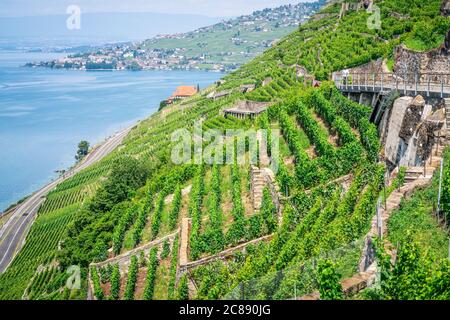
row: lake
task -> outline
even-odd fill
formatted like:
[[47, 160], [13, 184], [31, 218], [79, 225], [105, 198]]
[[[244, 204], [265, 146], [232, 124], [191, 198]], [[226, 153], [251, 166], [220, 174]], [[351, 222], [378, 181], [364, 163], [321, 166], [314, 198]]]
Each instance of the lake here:
[[219, 79], [224, 74], [203, 72], [169, 71], [151, 71], [133, 72], [129, 71], [93, 72], [31, 68], [21, 67], [25, 62], [47, 60], [60, 56], [56, 54], [5, 52], [0, 53], [0, 211], [41, 187], [56, 177], [55, 170], [65, 169], [73, 165], [78, 142], [86, 139], [93, 145], [102, 141], [115, 132], [130, 125], [140, 119], [146, 118], [158, 109], [160, 101], [168, 97], [180, 85], [199, 85], [203, 88]]

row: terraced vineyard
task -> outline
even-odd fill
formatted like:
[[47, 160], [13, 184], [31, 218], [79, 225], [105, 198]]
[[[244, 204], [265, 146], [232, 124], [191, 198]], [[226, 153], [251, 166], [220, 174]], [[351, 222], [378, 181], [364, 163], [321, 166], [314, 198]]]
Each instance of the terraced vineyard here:
[[[339, 3], [323, 8], [322, 16], [312, 20], [263, 54], [219, 82], [190, 98], [163, 109], [135, 126], [120, 147], [100, 162], [62, 183], [49, 194], [28, 236], [24, 247], [4, 274], [0, 275], [0, 299], [85, 299], [90, 289], [95, 299], [243, 299], [290, 299], [320, 290], [322, 278], [316, 270], [333, 267], [341, 279], [355, 275], [375, 213], [378, 200], [388, 196], [404, 183], [398, 177], [384, 195], [386, 166], [380, 162], [381, 145], [376, 126], [369, 121], [372, 110], [345, 98], [331, 83], [324, 81], [319, 88], [311, 86], [311, 78], [327, 80], [330, 72], [358, 65], [380, 57], [391, 58], [392, 47], [416, 36], [414, 22], [425, 18], [429, 23], [449, 24], [439, 16], [439, 1], [384, 0], [375, 2], [381, 9], [383, 29], [367, 30], [368, 13], [363, 10], [348, 12], [340, 18]], [[245, 141], [242, 155], [237, 151], [238, 139], [222, 139], [211, 152], [216, 157], [220, 150], [228, 151], [233, 161], [224, 163], [198, 163], [190, 161], [203, 154], [211, 141], [197, 133], [198, 128], [225, 134], [227, 129], [265, 130], [268, 134], [266, 155], [272, 164], [264, 164], [262, 153], [257, 155], [252, 163], [237, 161], [242, 156], [251, 159], [251, 145]], [[270, 102], [266, 111], [251, 119], [240, 119], [224, 115], [224, 110], [246, 100]], [[184, 163], [173, 162], [173, 151], [178, 150], [180, 138], [190, 138], [187, 150], [193, 151]], [[64, 271], [76, 265], [81, 269], [81, 287], [69, 289], [64, 284], [71, 274]], [[443, 195], [444, 207], [448, 211], [448, 173], [446, 168], [446, 188]], [[213, 99], [208, 94], [231, 90], [221, 98]], [[243, 93], [242, 85], [255, 84], [255, 90]], [[391, 11], [408, 16], [402, 20], [390, 17]], [[172, 134], [183, 128], [177, 137]]]

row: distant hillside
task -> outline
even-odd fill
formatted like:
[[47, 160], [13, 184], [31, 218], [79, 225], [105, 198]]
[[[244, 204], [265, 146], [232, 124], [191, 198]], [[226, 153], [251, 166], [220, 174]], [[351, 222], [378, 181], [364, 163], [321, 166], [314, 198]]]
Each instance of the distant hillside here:
[[161, 49], [167, 51], [173, 50], [177, 55], [182, 56], [189, 61], [193, 61], [202, 69], [214, 68], [214, 63], [228, 67], [238, 66], [256, 56], [272, 45], [275, 41], [279, 40], [296, 29], [314, 14], [325, 4], [326, 0], [320, 0], [313, 2], [282, 6], [275, 8], [268, 8], [248, 15], [225, 21], [187, 33], [171, 35], [161, 35], [146, 41], [143, 46], [146, 50], [156, 50]]
[[[295, 30], [305, 22], [325, 4], [326, 0], [321, 0], [314, 2], [302, 3], [257, 11], [250, 15], [227, 20], [216, 24], [204, 23], [201, 29], [191, 28], [192, 23], [177, 21], [173, 23], [175, 26], [184, 25], [184, 30], [197, 30], [185, 33], [179, 33], [174, 26], [170, 27], [175, 16], [169, 16], [164, 30], [165, 34], [156, 36], [156, 32], [161, 33], [161, 28], [147, 28], [134, 21], [126, 28], [113, 34], [119, 35], [128, 32], [147, 31], [149, 37], [156, 37], [134, 44], [120, 44], [82, 52], [57, 61], [34, 63], [28, 65], [33, 66], [40, 66], [54, 68], [79, 69], [152, 70], [194, 70], [192, 69], [223, 71], [231, 71], [260, 54], [276, 42]], [[116, 29], [124, 24], [119, 23], [112, 30]], [[164, 20], [167, 16], [155, 17]], [[161, 25], [154, 22], [157, 27]]]

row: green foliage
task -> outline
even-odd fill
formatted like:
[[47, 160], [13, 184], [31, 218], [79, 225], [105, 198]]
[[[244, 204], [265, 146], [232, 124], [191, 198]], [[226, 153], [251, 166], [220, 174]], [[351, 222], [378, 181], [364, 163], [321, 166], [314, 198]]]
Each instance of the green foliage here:
[[185, 273], [181, 278], [178, 285], [177, 292], [177, 300], [189, 300], [189, 292], [187, 275]]
[[[424, 251], [440, 259], [448, 257], [448, 245], [450, 237], [446, 231], [441, 225], [441, 222], [436, 219], [435, 213], [438, 195], [440, 170], [436, 170], [431, 185], [423, 189], [416, 190], [409, 198], [403, 200], [399, 209], [392, 212], [388, 225], [389, 236], [389, 241], [394, 244], [406, 242], [412, 240]], [[445, 158], [446, 162], [448, 154], [446, 152]]]
[[111, 282], [110, 280], [111, 286], [111, 296], [110, 296], [112, 300], [118, 300], [119, 296], [120, 288], [120, 278], [121, 278], [120, 274], [119, 265], [117, 264], [116, 263], [113, 267], [113, 271], [111, 277]]
[[342, 287], [340, 283], [340, 275], [336, 273], [335, 267], [332, 261], [328, 260], [319, 261], [317, 269], [318, 276], [317, 276], [320, 295], [320, 300], [339, 300], [343, 299], [343, 294]]
[[116, 160], [113, 164], [111, 174], [97, 193], [90, 205], [90, 209], [94, 212], [103, 212], [110, 211], [113, 207], [115, 205], [125, 200], [130, 199], [135, 192], [135, 190], [143, 186], [149, 173], [145, 164], [131, 157], [124, 157]]
[[136, 219], [132, 233], [132, 239], [134, 248], [135, 247], [140, 243], [142, 236], [143, 231], [147, 223], [148, 216], [153, 206], [153, 203], [152, 198], [150, 195], [146, 195], [144, 205], [139, 207], [137, 219]]
[[[244, 207], [242, 201], [242, 190], [241, 177], [239, 167], [236, 162], [237, 154], [235, 153], [235, 163], [231, 167], [232, 193], [232, 201], [233, 205], [231, 213], [233, 217], [233, 222], [231, 226], [226, 235], [226, 242], [231, 245], [235, 245], [245, 237], [245, 223], [246, 225]], [[235, 152], [237, 153], [237, 148], [235, 148]]]
[[123, 242], [125, 235], [125, 233], [129, 227], [132, 223], [137, 214], [138, 209], [137, 206], [133, 206], [127, 210], [121, 217], [119, 221], [118, 226], [115, 228], [113, 238], [113, 251], [116, 255], [120, 254], [122, 248]]
[[263, 196], [261, 210], [261, 215], [264, 222], [264, 226], [265, 228], [263, 231], [264, 234], [270, 234], [274, 232], [275, 232], [277, 225], [277, 210], [272, 200], [272, 198], [269, 191], [267, 187], [263, 190]]
[[127, 300], [134, 300], [134, 295], [136, 284], [138, 272], [139, 265], [138, 264], [138, 260], [136, 256], [131, 256], [131, 261], [128, 272], [128, 276], [124, 295], [124, 299]]
[[151, 221], [151, 235], [153, 241], [158, 235], [160, 229], [162, 216], [164, 208], [165, 194], [166, 193], [161, 192], [158, 198], [155, 210], [152, 216]]
[[191, 259], [195, 260], [198, 259], [202, 251], [203, 245], [200, 234], [202, 214], [201, 209], [203, 204], [204, 188], [204, 181], [205, 169], [203, 165], [198, 167], [198, 168], [194, 183], [193, 184], [191, 192], [191, 197], [189, 207], [189, 211], [192, 218], [192, 224], [190, 238], [190, 251]]
[[444, 156], [445, 161], [444, 166], [442, 182], [442, 210], [445, 216], [446, 216], [446, 220], [450, 222], [450, 150], [446, 149]]
[[156, 270], [158, 266], [159, 261], [158, 260], [158, 255], [157, 257], [158, 249], [156, 248], [152, 248], [149, 259], [148, 268], [145, 286], [144, 293], [144, 297], [143, 295], [144, 300], [151, 300], [153, 299], [154, 291], [154, 287], [156, 275]]
[[438, 260], [426, 253], [421, 251], [418, 245], [410, 237], [409, 241], [401, 243], [398, 249], [396, 262], [393, 266], [380, 243], [377, 247], [377, 256], [381, 263], [382, 271], [381, 286], [379, 294], [383, 299], [396, 300], [431, 300], [448, 300], [450, 297], [450, 262], [446, 258]]
[[211, 194], [212, 202], [211, 200], [212, 206], [210, 209], [210, 220], [205, 232], [202, 236], [202, 241], [204, 245], [203, 250], [204, 252], [208, 252], [215, 253], [219, 252], [223, 249], [224, 245], [223, 225], [222, 221], [221, 196], [221, 167], [216, 164], [214, 164], [212, 170]]
[[413, 29], [411, 33], [407, 38], [405, 42], [408, 47], [412, 49], [420, 51], [424, 51], [432, 49], [437, 47], [441, 45], [448, 30], [450, 26], [450, 22], [444, 17], [437, 17], [433, 19], [424, 19], [415, 23]]
[[91, 267], [91, 276], [94, 288], [94, 295], [98, 300], [102, 300], [104, 299], [104, 295], [100, 282], [100, 278], [98, 274], [97, 270], [95, 267]]
[[78, 145], [78, 149], [75, 158], [77, 161], [81, 161], [84, 157], [86, 157], [89, 151], [89, 147], [90, 145], [88, 141], [81, 141]]
[[172, 208], [170, 212], [169, 219], [169, 226], [171, 230], [175, 229], [175, 228], [177, 224], [181, 207], [182, 201], [182, 197], [181, 186], [179, 185], [178, 184], [175, 190], [174, 197], [172, 203]]
[[161, 255], [161, 259], [163, 260], [167, 258], [169, 256], [170, 252], [170, 244], [169, 240], [166, 240], [163, 245], [163, 249]]
[[170, 270], [168, 288], [168, 300], [174, 300], [175, 296], [175, 285], [177, 273], [178, 259], [179, 239], [178, 235], [177, 235], [174, 241], [172, 252], [171, 262], [170, 263]]

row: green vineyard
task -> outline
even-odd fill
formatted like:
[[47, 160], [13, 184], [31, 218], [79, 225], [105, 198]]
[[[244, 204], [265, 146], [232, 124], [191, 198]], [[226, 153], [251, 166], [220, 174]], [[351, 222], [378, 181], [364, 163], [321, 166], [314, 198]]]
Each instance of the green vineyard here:
[[[372, 14], [362, 9], [341, 13], [341, 3], [332, 2], [321, 10], [318, 15], [247, 64], [191, 97], [164, 108], [136, 125], [118, 148], [97, 163], [61, 183], [48, 194], [25, 240], [25, 244], [6, 271], [0, 275], [0, 299], [195, 300], [228, 299], [263, 300], [292, 299], [317, 293], [324, 299], [345, 299], [338, 283], [359, 273], [361, 261], [365, 258], [368, 239], [383, 203], [386, 211], [388, 199], [402, 192], [398, 206], [391, 214], [384, 240], [394, 246], [400, 262], [391, 265], [387, 244], [369, 239], [382, 272], [378, 290], [370, 288], [354, 295], [358, 299], [450, 299], [450, 266], [445, 253], [450, 239], [447, 228], [450, 217], [450, 153], [443, 152], [444, 163], [441, 204], [443, 221], [433, 218], [439, 185], [438, 170], [429, 185], [405, 192], [407, 168], [399, 166], [397, 175], [391, 179], [384, 149], [385, 138], [371, 120], [372, 108], [358, 103], [343, 95], [330, 80], [332, 72], [361, 65], [379, 59], [392, 61], [394, 46], [413, 42], [427, 49], [438, 47], [450, 25], [450, 20], [438, 14], [441, 1], [385, 0], [373, 2], [380, 8], [381, 29], [367, 29], [367, 20]], [[244, 137], [240, 154], [238, 148], [240, 136], [226, 137], [227, 129], [248, 132], [266, 132], [268, 137], [257, 137], [257, 146], [265, 143], [268, 153], [253, 155], [249, 137]], [[240, 118], [227, 114], [227, 110], [244, 102], [268, 102], [263, 112]], [[189, 138], [187, 161], [178, 164], [173, 159], [181, 139], [175, 139], [177, 130], [182, 130], [181, 138]], [[427, 43], [416, 26], [421, 20], [437, 37], [436, 43]], [[207, 136], [196, 134], [199, 128], [204, 132], [218, 132], [222, 138], [210, 150]], [[80, 269], [80, 285], [76, 288], [67, 286], [73, 266]], [[207, 154], [206, 149], [216, 159], [233, 161], [195, 162]], [[210, 93], [227, 92], [222, 98], [211, 98]], [[254, 85], [254, 90], [242, 90], [243, 85]], [[396, 20], [392, 11], [405, 18]]]

